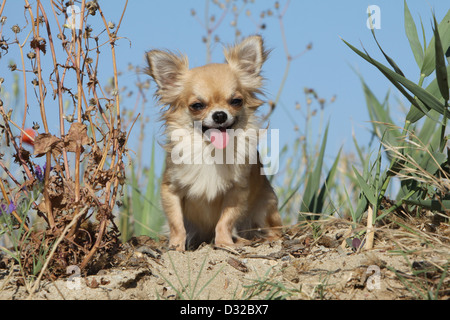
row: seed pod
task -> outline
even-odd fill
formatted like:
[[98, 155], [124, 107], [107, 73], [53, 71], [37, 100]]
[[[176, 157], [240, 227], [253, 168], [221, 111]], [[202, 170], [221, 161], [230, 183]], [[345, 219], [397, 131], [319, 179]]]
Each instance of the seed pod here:
[[11, 30], [16, 34], [20, 33], [21, 29], [20, 28], [17, 24], [13, 26], [12, 26]]
[[27, 56], [29, 59], [33, 59], [37, 56], [36, 55], [34, 51], [32, 51], [28, 53]]

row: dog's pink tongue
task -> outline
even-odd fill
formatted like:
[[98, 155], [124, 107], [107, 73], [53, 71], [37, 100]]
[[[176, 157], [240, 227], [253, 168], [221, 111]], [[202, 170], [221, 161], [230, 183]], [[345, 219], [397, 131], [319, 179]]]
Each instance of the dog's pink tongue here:
[[210, 138], [211, 142], [216, 148], [220, 149], [224, 149], [227, 145], [229, 141], [229, 136], [227, 132], [225, 131], [216, 130], [212, 130], [211, 133]]

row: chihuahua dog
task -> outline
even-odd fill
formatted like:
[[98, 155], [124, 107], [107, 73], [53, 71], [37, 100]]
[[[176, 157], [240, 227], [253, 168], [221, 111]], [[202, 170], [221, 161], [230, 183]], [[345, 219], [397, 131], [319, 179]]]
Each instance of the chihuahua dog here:
[[[148, 65], [146, 72], [153, 78], [157, 86], [156, 96], [163, 107], [162, 119], [164, 123], [167, 140], [164, 147], [166, 151], [166, 164], [161, 187], [161, 198], [170, 231], [169, 245], [179, 251], [194, 248], [204, 242], [213, 242], [218, 246], [231, 246], [254, 237], [275, 238], [280, 234], [281, 220], [277, 207], [278, 200], [267, 178], [262, 172], [262, 166], [259, 157], [252, 163], [250, 156], [256, 152], [255, 137], [250, 132], [255, 132], [259, 128], [256, 110], [263, 103], [258, 97], [261, 93], [262, 81], [261, 68], [268, 55], [260, 36], [251, 36], [234, 46], [225, 48], [224, 53], [226, 62], [222, 64], [210, 64], [200, 67], [189, 69], [188, 60], [185, 56], [166, 51], [153, 50], [146, 53]], [[245, 143], [238, 145], [232, 142], [239, 137], [244, 137]], [[229, 161], [234, 156], [242, 161]]]

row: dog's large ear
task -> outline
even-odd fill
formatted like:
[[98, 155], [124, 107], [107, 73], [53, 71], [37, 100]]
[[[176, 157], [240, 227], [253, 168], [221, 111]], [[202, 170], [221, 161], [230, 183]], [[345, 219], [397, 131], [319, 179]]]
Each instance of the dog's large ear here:
[[145, 72], [150, 75], [155, 81], [158, 87], [158, 91], [156, 93], [162, 103], [167, 104], [171, 104], [181, 93], [183, 88], [182, 84], [183, 78], [189, 68], [187, 57], [168, 52], [157, 50], [152, 50], [146, 53], [146, 58], [148, 63], [148, 67]]
[[261, 36], [250, 36], [235, 46], [226, 48], [224, 52], [225, 58], [231, 68], [235, 69], [238, 73], [243, 84], [250, 89], [258, 89], [262, 84], [262, 78], [260, 74], [262, 66], [266, 59], [267, 59], [268, 53], [264, 48], [263, 41]]

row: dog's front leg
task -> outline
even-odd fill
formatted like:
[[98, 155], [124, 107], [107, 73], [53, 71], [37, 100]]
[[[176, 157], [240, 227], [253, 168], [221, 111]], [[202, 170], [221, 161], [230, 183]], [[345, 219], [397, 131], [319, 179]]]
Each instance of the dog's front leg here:
[[186, 232], [184, 224], [181, 201], [180, 197], [176, 193], [172, 192], [169, 184], [163, 183], [161, 186], [161, 195], [162, 205], [167, 218], [170, 230], [170, 235], [169, 246], [176, 249], [178, 251], [184, 251], [186, 243]]
[[232, 237], [232, 232], [236, 222], [242, 215], [246, 213], [247, 209], [248, 188], [244, 188], [236, 186], [229, 191], [228, 192], [224, 199], [221, 215], [215, 229], [215, 244], [219, 246], [233, 246], [234, 244]]

